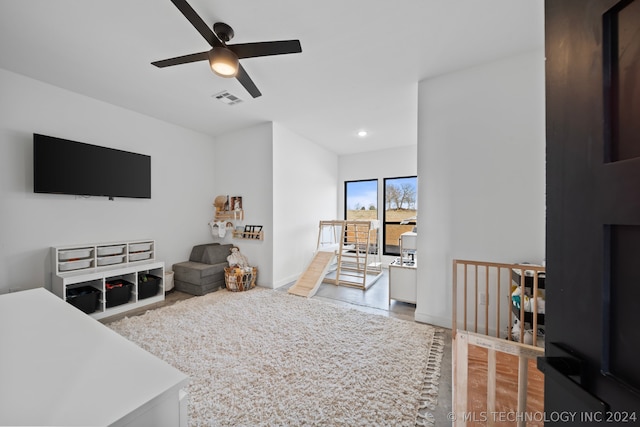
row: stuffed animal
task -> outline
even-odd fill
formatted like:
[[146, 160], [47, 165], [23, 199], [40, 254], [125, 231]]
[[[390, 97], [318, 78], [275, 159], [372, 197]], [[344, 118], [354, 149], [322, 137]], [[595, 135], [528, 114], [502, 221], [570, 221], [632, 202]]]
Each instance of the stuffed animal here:
[[249, 268], [248, 258], [242, 254], [237, 247], [233, 247], [230, 249], [231, 253], [227, 258], [230, 267], [238, 267], [242, 269]]

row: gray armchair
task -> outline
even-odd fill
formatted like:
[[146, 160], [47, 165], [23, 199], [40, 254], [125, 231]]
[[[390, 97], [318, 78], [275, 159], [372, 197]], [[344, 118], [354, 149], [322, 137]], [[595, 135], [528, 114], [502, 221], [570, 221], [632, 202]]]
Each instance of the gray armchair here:
[[188, 293], [194, 295], [203, 295], [225, 286], [225, 275], [224, 268], [228, 266], [227, 257], [231, 254], [230, 250], [234, 245], [228, 244], [211, 243], [194, 246], [192, 250], [188, 261], [177, 263], [173, 265], [175, 288], [179, 291]]

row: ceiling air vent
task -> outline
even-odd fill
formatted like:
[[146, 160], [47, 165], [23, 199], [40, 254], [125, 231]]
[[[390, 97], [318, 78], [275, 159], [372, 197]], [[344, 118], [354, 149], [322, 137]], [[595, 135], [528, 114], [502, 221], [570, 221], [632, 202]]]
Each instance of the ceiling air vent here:
[[216, 99], [228, 105], [233, 105], [243, 102], [241, 101], [243, 100], [227, 91], [223, 91], [219, 93], [214, 95], [213, 95]]

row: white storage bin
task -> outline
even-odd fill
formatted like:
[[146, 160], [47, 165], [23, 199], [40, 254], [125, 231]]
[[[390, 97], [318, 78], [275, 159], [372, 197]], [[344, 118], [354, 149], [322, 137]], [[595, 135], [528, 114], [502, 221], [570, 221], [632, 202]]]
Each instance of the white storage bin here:
[[174, 272], [172, 271], [165, 271], [164, 279], [164, 291], [167, 292], [174, 288]]
[[90, 258], [92, 253], [92, 248], [82, 248], [78, 249], [64, 250], [58, 252], [58, 257], [59, 261], [66, 261], [74, 259]]
[[122, 263], [124, 260], [124, 255], [117, 255], [115, 256], [111, 256], [99, 258], [97, 260], [97, 264], [98, 266], [102, 266], [116, 264]]
[[133, 261], [137, 261], [149, 259], [151, 258], [152, 253], [153, 252], [150, 251], [146, 252], [138, 252], [130, 253], [129, 257], [129, 261], [132, 262]]
[[139, 252], [150, 251], [151, 249], [152, 243], [150, 242], [145, 242], [141, 243], [137, 243], [131, 244], [129, 246], [129, 251], [130, 253], [135, 252]]
[[99, 256], [103, 256], [118, 255], [123, 254], [125, 246], [126, 245], [115, 245], [113, 246], [106, 246], [98, 247], [97, 250], [97, 255]]
[[88, 259], [86, 260], [72, 261], [59, 263], [59, 271], [63, 272], [65, 271], [69, 271], [81, 269], [88, 268], [91, 266], [91, 261], [92, 260]]

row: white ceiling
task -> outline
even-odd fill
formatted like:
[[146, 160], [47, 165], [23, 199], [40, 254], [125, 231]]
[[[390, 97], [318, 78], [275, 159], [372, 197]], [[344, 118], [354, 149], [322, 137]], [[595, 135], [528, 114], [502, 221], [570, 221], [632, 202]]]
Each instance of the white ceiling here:
[[[543, 48], [543, 0], [323, 0], [188, 0], [208, 25], [221, 20], [234, 27], [235, 37], [229, 44], [273, 40], [300, 39], [303, 53], [240, 60], [264, 96], [253, 99], [235, 79], [224, 79], [213, 74], [205, 61], [159, 69], [149, 64], [153, 61], [208, 50], [208, 44], [169, 0], [0, 0], [0, 67], [72, 91], [208, 134], [217, 135], [267, 121], [276, 121], [292, 131], [340, 155], [417, 144], [417, 84], [422, 79], [529, 50]], [[245, 101], [229, 107], [211, 96], [226, 89]], [[362, 128], [369, 132], [368, 138], [358, 138], [355, 133]]]

